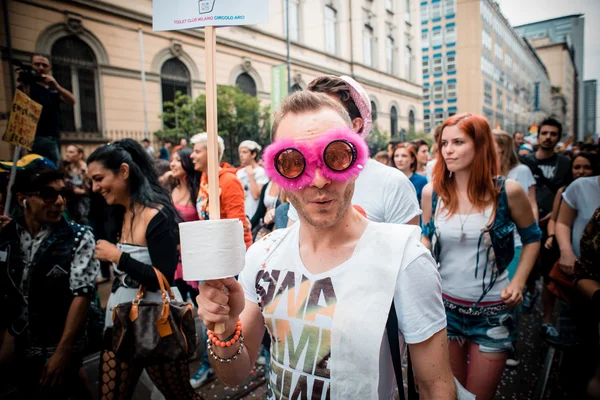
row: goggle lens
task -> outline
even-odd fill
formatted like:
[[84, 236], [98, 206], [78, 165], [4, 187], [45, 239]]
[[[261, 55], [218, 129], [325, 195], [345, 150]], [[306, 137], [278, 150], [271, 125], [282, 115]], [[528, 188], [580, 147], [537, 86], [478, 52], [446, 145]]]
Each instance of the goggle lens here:
[[299, 177], [304, 172], [306, 165], [306, 161], [304, 157], [300, 151], [296, 149], [285, 149], [278, 154], [276, 158], [276, 167], [279, 173], [283, 176], [288, 179], [295, 179]]
[[324, 162], [332, 171], [341, 172], [351, 167], [356, 158], [356, 153], [354, 147], [351, 143], [340, 140], [331, 142], [324, 150]]

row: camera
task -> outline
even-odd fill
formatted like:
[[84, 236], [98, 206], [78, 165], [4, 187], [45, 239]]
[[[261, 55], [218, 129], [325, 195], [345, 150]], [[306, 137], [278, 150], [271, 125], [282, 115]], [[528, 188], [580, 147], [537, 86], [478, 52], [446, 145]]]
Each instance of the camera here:
[[13, 65], [17, 66], [18, 76], [18, 81], [24, 84], [31, 84], [44, 81], [44, 78], [30, 65], [22, 62], [18, 60], [13, 60]]

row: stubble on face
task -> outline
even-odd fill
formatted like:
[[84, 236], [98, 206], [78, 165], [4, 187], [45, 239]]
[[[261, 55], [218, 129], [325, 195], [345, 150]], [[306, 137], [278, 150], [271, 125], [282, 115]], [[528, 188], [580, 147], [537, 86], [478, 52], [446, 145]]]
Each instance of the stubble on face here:
[[[340, 197], [336, 195], [336, 190], [329, 187], [321, 189], [313, 188], [308, 188], [298, 191], [286, 191], [285, 194], [298, 213], [299, 216], [310, 225], [318, 229], [326, 229], [335, 226], [346, 214], [350, 209], [355, 187], [355, 178], [351, 181], [344, 183], [345, 187]], [[313, 199], [321, 196], [334, 199], [333, 209], [311, 212], [307, 210], [309, 202]]]

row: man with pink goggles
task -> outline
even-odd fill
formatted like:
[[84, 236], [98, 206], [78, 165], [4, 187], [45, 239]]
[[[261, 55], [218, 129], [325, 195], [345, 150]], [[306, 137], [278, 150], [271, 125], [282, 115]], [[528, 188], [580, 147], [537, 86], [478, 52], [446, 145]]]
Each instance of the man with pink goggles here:
[[237, 281], [233, 278], [206, 281], [199, 287], [198, 314], [210, 331], [217, 322], [225, 325], [225, 332], [213, 336], [213, 341], [230, 344], [210, 347], [214, 369], [221, 380], [232, 386], [243, 383], [254, 365], [266, 327], [271, 338], [267, 399], [313, 398], [350, 399], [388, 399], [394, 396], [394, 376], [403, 392], [400, 361], [408, 343], [421, 399], [456, 399], [456, 387], [449, 364], [445, 310], [442, 302], [440, 278], [435, 263], [428, 250], [420, 244], [420, 228], [408, 225], [371, 222], [352, 207], [352, 199], [355, 183], [368, 158], [368, 150], [363, 138], [352, 131], [351, 119], [342, 105], [324, 94], [300, 91], [289, 96], [282, 104], [273, 124], [273, 143], [265, 150], [264, 159], [266, 172], [282, 189], [298, 211], [299, 222], [287, 229], [276, 230], [255, 243], [247, 252], [245, 267]]
[[[376, 222], [418, 225], [421, 212], [414, 187], [406, 176], [399, 170], [379, 163], [369, 158], [364, 165], [361, 173], [356, 180], [352, 204], [365, 210], [369, 220]], [[372, 115], [370, 98], [362, 86], [350, 76], [341, 76], [325, 75], [316, 78], [308, 84], [306, 90], [326, 94], [343, 106], [350, 116], [352, 129], [356, 135], [366, 139], [371, 131], [372, 125]], [[299, 218], [294, 206], [290, 205], [288, 213], [289, 227]]]

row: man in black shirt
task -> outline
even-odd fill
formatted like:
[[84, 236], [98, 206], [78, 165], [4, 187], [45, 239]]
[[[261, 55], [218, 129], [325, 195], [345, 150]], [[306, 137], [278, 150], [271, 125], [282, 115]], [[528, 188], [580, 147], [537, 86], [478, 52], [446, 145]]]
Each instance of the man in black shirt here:
[[37, 83], [27, 84], [20, 82], [19, 87], [27, 93], [29, 97], [43, 106], [38, 124], [32, 149], [32, 153], [42, 155], [58, 165], [60, 158], [60, 101], [70, 105], [75, 104], [75, 97], [71, 92], [61, 86], [51, 74], [51, 66], [49, 58], [46, 56], [35, 54], [31, 58], [32, 67], [40, 76], [43, 80]]
[[[559, 141], [562, 133], [562, 125], [553, 118], [547, 118], [539, 124], [538, 143], [539, 147], [537, 151], [522, 160], [531, 170], [536, 181], [536, 196], [539, 212], [539, 225], [543, 232], [541, 243], [545, 243], [548, 237], [547, 226], [551, 216], [554, 199], [558, 190], [566, 184], [569, 176], [570, 160], [566, 157], [556, 153], [555, 148]], [[542, 247], [536, 264], [537, 273], [532, 273], [528, 285], [528, 290], [523, 303], [524, 311], [530, 311], [535, 301], [535, 282], [541, 273], [546, 282], [548, 274], [554, 263], [556, 257], [551, 250]], [[544, 316], [542, 332], [550, 342], [558, 342], [558, 334], [551, 323], [552, 313], [555, 299], [553, 294], [548, 291], [544, 283], [543, 298], [543, 306]]]
[[523, 163], [527, 165], [531, 170], [536, 181], [536, 198], [538, 203], [540, 222], [547, 222], [551, 215], [554, 198], [559, 188], [565, 185], [569, 175], [570, 161], [567, 157], [557, 154], [554, 150], [560, 139], [562, 132], [562, 127], [560, 123], [552, 118], [548, 118], [540, 124], [538, 136], [538, 142], [539, 148], [535, 153], [528, 156], [523, 159]]

